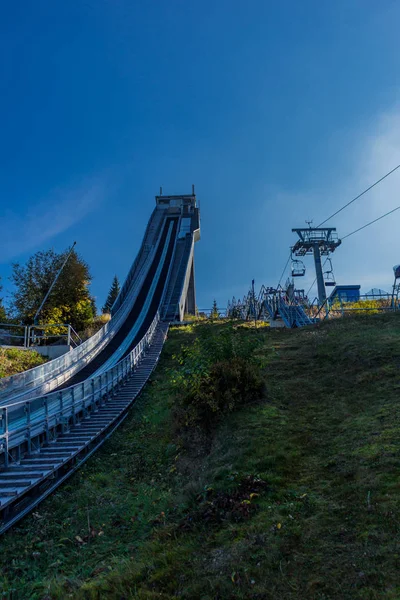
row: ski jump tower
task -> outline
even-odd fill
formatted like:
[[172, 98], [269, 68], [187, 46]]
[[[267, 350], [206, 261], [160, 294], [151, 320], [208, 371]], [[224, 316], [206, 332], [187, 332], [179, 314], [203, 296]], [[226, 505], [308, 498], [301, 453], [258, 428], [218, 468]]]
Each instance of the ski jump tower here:
[[[155, 197], [156, 205], [150, 217], [139, 252], [130, 270], [119, 295], [112, 308], [112, 315], [116, 313], [135, 287], [142, 286], [148, 302], [154, 297], [157, 301], [157, 308], [160, 312], [161, 319], [170, 322], [183, 320], [185, 314], [195, 314], [196, 307], [194, 257], [194, 245], [200, 238], [200, 216], [193, 185], [191, 195], [163, 195], [161, 187], [159, 195]], [[147, 272], [149, 274], [142, 284], [142, 279]]]
[[194, 245], [200, 238], [200, 217], [195, 195], [194, 186], [192, 186], [192, 195], [175, 195], [163, 196], [160, 188], [160, 195], [156, 197], [157, 209], [168, 215], [179, 215], [179, 221], [174, 251], [171, 264], [170, 271], [165, 293], [162, 314], [163, 319], [169, 321], [177, 320], [182, 321], [185, 314], [196, 315], [196, 307], [195, 277], [194, 260]]

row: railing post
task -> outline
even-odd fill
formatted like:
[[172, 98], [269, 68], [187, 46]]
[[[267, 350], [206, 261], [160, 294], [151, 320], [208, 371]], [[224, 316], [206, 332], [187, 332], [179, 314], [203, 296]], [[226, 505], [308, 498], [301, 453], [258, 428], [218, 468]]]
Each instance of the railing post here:
[[45, 436], [46, 444], [50, 443], [49, 442], [49, 431], [48, 412], [48, 400], [47, 396], [44, 396], [43, 401], [43, 405], [45, 412]]
[[87, 414], [86, 408], [85, 397], [85, 383], [83, 380], [82, 385], [82, 404], [83, 418], [85, 418]]
[[63, 410], [64, 406], [63, 401], [63, 394], [61, 390], [58, 394], [59, 400], [59, 409], [61, 421], [61, 431], [63, 434], [65, 429], [64, 422], [64, 417]]
[[105, 374], [106, 376], [106, 401], [108, 401], [109, 397], [109, 376], [108, 369]]
[[1, 445], [4, 452], [4, 468], [7, 469], [9, 464], [8, 449], [8, 417], [7, 408], [3, 408], [1, 413], [2, 435], [2, 440]]
[[101, 374], [97, 377], [99, 377], [99, 406], [100, 408], [103, 404], [103, 395], [104, 393], [102, 385], [102, 374]]
[[76, 423], [75, 401], [75, 394], [74, 387], [71, 387], [71, 410], [72, 408], [71, 416], [73, 425], [77, 424]]
[[67, 330], [67, 345], [70, 346], [71, 342], [71, 325], [68, 325], [67, 328], [68, 332]]
[[93, 377], [91, 380], [91, 413], [93, 413], [95, 409], [95, 382]]
[[28, 455], [32, 454], [31, 453], [31, 440], [30, 421], [31, 423], [30, 414], [30, 403], [26, 401], [25, 406], [26, 419], [27, 427], [26, 435], [27, 443], [27, 447]]
[[[117, 365], [113, 367], [111, 372], [112, 378], [111, 384], [112, 388], [112, 392], [111, 394], [113, 398], [115, 396], [117, 392], [118, 382], [118, 365]], [[116, 384], [114, 378], [115, 376], [115, 371], [117, 375]]]

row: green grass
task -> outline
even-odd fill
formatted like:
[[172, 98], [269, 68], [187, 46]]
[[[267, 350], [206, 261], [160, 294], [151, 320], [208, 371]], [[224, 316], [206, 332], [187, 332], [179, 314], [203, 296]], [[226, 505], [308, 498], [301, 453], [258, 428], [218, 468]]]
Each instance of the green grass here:
[[173, 357], [183, 344], [190, 344], [201, 327], [229, 327], [223, 323], [192, 325], [171, 331], [159, 367], [124, 424], [88, 463], [39, 508], [0, 540], [0, 591], [9, 599], [151, 599], [156, 598], [215, 599], [400, 599], [400, 481], [399, 474], [400, 430], [399, 408], [400, 318], [396, 315], [353, 317], [298, 331], [239, 328], [239, 336], [262, 335], [269, 360], [265, 369], [267, 397], [222, 419], [210, 433], [179, 431], [174, 418], [174, 399], [170, 377], [175, 364]]
[[27, 350], [20, 350], [12, 348], [8, 349], [0, 348], [0, 378], [7, 377], [37, 366], [46, 362], [48, 359], [42, 356], [38, 352]]

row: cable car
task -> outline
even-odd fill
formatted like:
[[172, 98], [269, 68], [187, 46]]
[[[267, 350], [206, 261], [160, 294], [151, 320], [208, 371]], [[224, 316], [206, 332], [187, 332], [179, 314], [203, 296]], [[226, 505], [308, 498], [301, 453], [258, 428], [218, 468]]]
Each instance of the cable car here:
[[291, 271], [292, 277], [297, 277], [304, 276], [306, 271], [304, 263], [300, 260], [294, 259], [292, 259], [291, 267]]
[[335, 277], [334, 276], [332, 264], [331, 259], [327, 258], [326, 262], [330, 264], [328, 268], [324, 273], [325, 286], [328, 287], [332, 287], [336, 285]]

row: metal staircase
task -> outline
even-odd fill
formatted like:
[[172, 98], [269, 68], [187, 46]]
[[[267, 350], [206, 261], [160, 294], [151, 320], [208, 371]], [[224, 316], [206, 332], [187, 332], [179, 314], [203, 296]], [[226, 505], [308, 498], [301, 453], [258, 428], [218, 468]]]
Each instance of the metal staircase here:
[[[141, 247], [112, 310], [112, 319], [97, 333], [65, 356], [0, 382], [0, 533], [4, 532], [48, 495], [93, 453], [125, 418], [128, 408], [140, 392], [157, 362], [168, 330], [168, 321], [175, 318], [184, 305], [194, 312], [195, 302], [194, 286], [193, 245], [200, 238], [199, 212], [194, 192], [189, 196], [156, 196], [156, 207], [149, 221]], [[167, 323], [161, 320], [166, 315]]]
[[133, 373], [122, 378], [114, 390], [99, 397], [95, 402], [76, 411], [72, 407], [71, 418], [68, 422], [64, 419], [61, 425], [55, 428], [44, 445], [33, 450], [18, 462], [13, 462], [5, 469], [0, 472], [0, 533], [2, 533], [33, 508], [77, 469], [111, 434], [127, 416], [127, 410], [137, 397], [157, 364], [167, 334], [168, 324], [159, 322], [147, 351]]

